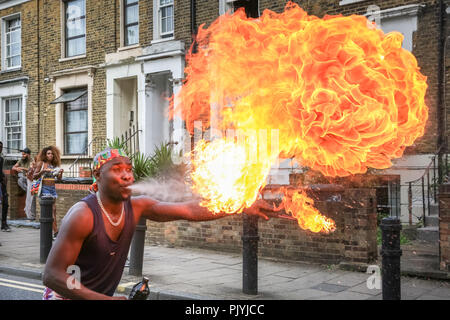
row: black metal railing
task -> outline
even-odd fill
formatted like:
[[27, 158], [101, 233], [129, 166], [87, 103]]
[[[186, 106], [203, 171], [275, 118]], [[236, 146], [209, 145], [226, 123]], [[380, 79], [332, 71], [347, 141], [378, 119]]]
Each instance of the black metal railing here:
[[139, 134], [143, 130], [136, 129], [134, 125], [128, 129], [118, 137], [112, 140], [98, 137], [95, 138], [91, 141], [82, 154], [80, 154], [70, 166], [64, 176], [68, 178], [88, 178], [92, 177], [92, 165], [93, 157], [108, 146], [120, 147], [125, 149], [128, 154], [134, 154], [139, 151]]
[[399, 174], [397, 178], [393, 176], [383, 180], [375, 187], [377, 191], [377, 211], [384, 216], [389, 216], [399, 218], [403, 212], [408, 214], [409, 225], [413, 224], [414, 217], [425, 225], [425, 221], [426, 217], [438, 215], [438, 205], [439, 201], [438, 197], [440, 184], [449, 181], [450, 165], [447, 153], [441, 153], [437, 152], [431, 157], [430, 161], [419, 178], [411, 181], [401, 182]]
[[80, 177], [88, 178], [92, 176], [92, 161], [94, 156], [99, 152], [105, 148], [106, 144], [106, 138], [96, 137], [88, 144], [83, 153], [78, 156], [75, 160], [69, 167], [69, 169], [65, 172], [64, 177], [76, 178]]
[[440, 184], [448, 181], [448, 177], [450, 169], [450, 165], [448, 159], [448, 153], [442, 154], [436, 153], [432, 158], [429, 164], [426, 168], [422, 176], [412, 181], [407, 181], [403, 187], [407, 187], [408, 193], [408, 200], [407, 207], [408, 205], [409, 224], [412, 224], [412, 218], [414, 214], [413, 209], [419, 207], [420, 215], [414, 215], [424, 223], [427, 216], [432, 215], [434, 209], [436, 210], [435, 214], [438, 215], [438, 196]]
[[130, 155], [134, 155], [135, 153], [139, 152], [140, 148], [139, 147], [139, 134], [143, 131], [139, 129], [138, 129], [133, 125], [120, 136], [120, 144], [125, 151]]

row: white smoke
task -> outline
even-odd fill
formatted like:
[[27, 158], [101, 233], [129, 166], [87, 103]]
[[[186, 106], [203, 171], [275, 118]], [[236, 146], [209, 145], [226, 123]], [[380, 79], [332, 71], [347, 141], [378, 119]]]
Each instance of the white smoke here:
[[177, 179], [169, 178], [161, 179], [149, 178], [136, 183], [130, 187], [134, 195], [146, 195], [153, 199], [160, 201], [167, 202], [179, 202], [192, 200], [198, 197], [192, 193], [190, 186], [186, 182], [181, 179]]

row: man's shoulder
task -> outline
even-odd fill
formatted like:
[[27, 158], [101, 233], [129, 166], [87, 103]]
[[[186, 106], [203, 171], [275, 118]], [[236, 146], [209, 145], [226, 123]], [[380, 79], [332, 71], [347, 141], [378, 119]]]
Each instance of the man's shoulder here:
[[78, 201], [80, 202], [75, 203], [68, 211], [65, 216], [64, 219], [65, 220], [75, 221], [83, 223], [91, 221], [93, 221], [93, 216], [91, 211], [89, 207], [86, 202], [82, 201]]

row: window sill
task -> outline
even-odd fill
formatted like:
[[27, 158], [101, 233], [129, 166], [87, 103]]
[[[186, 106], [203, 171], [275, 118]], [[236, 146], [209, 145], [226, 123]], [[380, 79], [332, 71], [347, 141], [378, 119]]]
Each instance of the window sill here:
[[134, 49], [139, 48], [140, 46], [139, 44], [135, 44], [133, 45], [127, 46], [118, 48], [117, 51], [118, 52]]
[[340, 6], [351, 4], [361, 2], [366, 0], [341, 0], [339, 3]]
[[80, 55], [71, 57], [61, 58], [57, 61], [61, 62], [64, 62], [74, 60], [85, 58], [86, 58], [86, 57], [85, 53], [84, 55]]
[[162, 38], [161, 38], [154, 40], [151, 41], [151, 44], [162, 43], [160, 42], [165, 42], [173, 40], [175, 40], [175, 38], [173, 35], [172, 37]]
[[1, 70], [0, 73], [1, 74], [12, 72], [21, 71], [21, 65], [20, 67], [16, 67], [12, 68], [4, 69]]

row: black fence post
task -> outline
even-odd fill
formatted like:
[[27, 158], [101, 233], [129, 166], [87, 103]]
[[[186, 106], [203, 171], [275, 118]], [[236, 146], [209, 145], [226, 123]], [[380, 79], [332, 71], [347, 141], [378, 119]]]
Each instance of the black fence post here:
[[143, 263], [143, 259], [145, 240], [145, 233], [147, 228], [146, 225], [146, 219], [142, 217], [137, 225], [132, 241], [130, 252], [130, 257], [129, 274], [136, 276], [142, 276]]
[[243, 214], [243, 234], [242, 238], [243, 244], [243, 293], [251, 295], [258, 295], [258, 243], [259, 239], [258, 232], [258, 217], [254, 216], [248, 216], [247, 214]]
[[399, 218], [389, 217], [387, 218], [383, 218], [379, 228], [382, 230], [382, 246], [381, 250], [382, 262], [382, 296], [383, 300], [401, 300], [401, 289], [400, 258], [402, 254], [402, 250], [400, 248], [400, 232], [402, 228]]
[[53, 209], [54, 198], [43, 197], [40, 201], [41, 210], [40, 223], [40, 263], [46, 263], [47, 258], [52, 246], [52, 239]]

